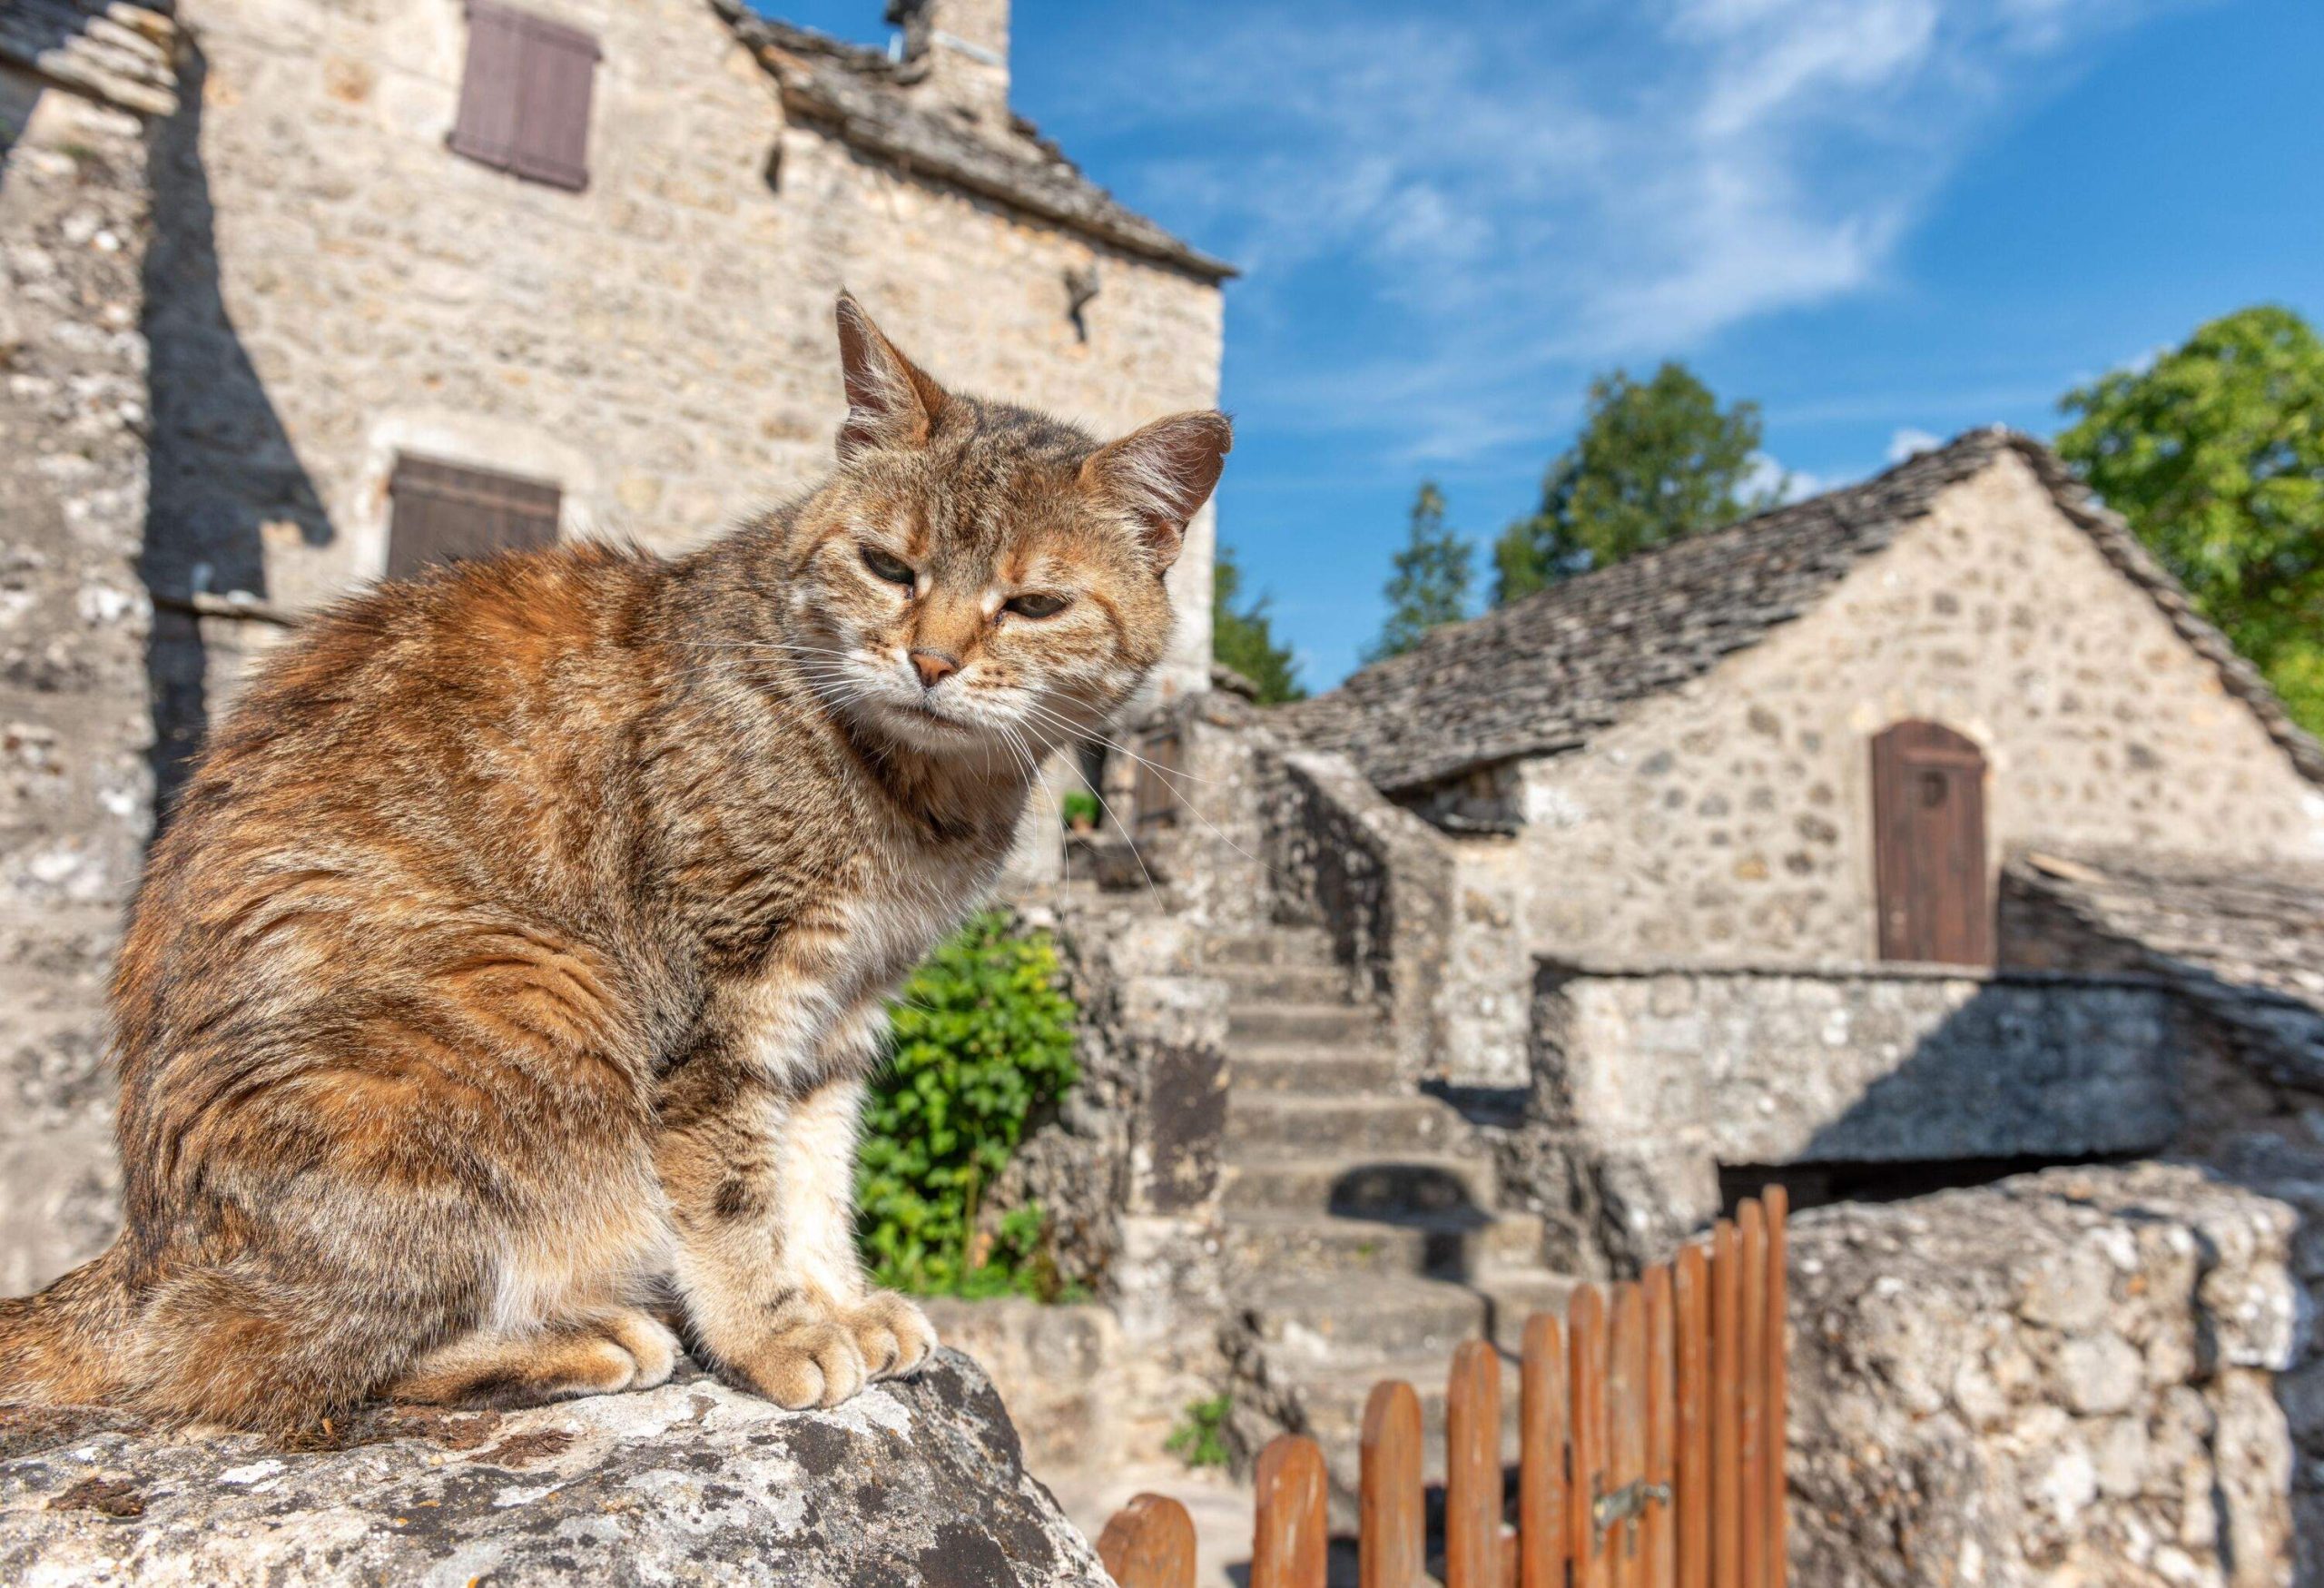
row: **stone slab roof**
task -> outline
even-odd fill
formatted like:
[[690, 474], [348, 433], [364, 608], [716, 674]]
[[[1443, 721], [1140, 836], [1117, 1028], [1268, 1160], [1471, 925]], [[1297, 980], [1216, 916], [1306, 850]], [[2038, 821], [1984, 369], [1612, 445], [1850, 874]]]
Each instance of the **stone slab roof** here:
[[1269, 714], [1289, 732], [1316, 747], [1348, 754], [1385, 793], [1409, 793], [1494, 762], [1576, 751], [1642, 703], [1701, 676], [1719, 661], [1812, 608], [1864, 557], [1889, 545], [1905, 527], [1927, 513], [1940, 493], [2014, 452], [2027, 460], [2063, 511], [2122, 573], [2146, 591], [2187, 641], [2219, 670], [2225, 686], [2251, 708], [2305, 777], [2324, 784], [2324, 748], [2294, 724], [2266, 682], [2193, 607], [2184, 591], [2116, 516], [2102, 508], [2045, 446], [1996, 427], [1971, 432], [1866, 481], [1692, 537], [1568, 581], [1475, 619], [1433, 631], [1410, 652], [1360, 670], [1332, 693]]
[[0, 62], [22, 67], [61, 85], [146, 115], [168, 115], [176, 110], [174, 0], [0, 0]]
[[1214, 283], [1236, 275], [1234, 266], [1203, 252], [1116, 201], [1020, 116], [1001, 139], [942, 109], [917, 104], [909, 90], [927, 74], [926, 60], [891, 60], [889, 55], [755, 14], [736, 0], [710, 0], [713, 6], [776, 80], [788, 115], [827, 130], [854, 148], [917, 173], [965, 189], [1139, 257], [1171, 266]]
[[2271, 863], [2266, 869], [2225, 867], [2214, 859], [2119, 850], [2016, 855], [2007, 863], [2004, 889], [2034, 895], [2066, 914], [2096, 942], [2112, 949], [2112, 966], [2163, 975], [2201, 1008], [2234, 1029], [2248, 1050], [2269, 1063], [2280, 1078], [2312, 1087], [2324, 1085], [2324, 868], [2290, 862]]

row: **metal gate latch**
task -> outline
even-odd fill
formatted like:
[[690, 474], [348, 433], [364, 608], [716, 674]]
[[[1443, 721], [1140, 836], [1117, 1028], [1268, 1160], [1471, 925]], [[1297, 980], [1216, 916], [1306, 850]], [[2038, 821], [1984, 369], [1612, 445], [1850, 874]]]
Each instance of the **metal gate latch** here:
[[1599, 1495], [1591, 1505], [1591, 1519], [1597, 1541], [1602, 1544], [1605, 1535], [1617, 1525], [1640, 1519], [1649, 1504], [1668, 1504], [1673, 1496], [1670, 1485], [1664, 1484], [1649, 1484], [1642, 1480], [1633, 1480], [1617, 1489]]

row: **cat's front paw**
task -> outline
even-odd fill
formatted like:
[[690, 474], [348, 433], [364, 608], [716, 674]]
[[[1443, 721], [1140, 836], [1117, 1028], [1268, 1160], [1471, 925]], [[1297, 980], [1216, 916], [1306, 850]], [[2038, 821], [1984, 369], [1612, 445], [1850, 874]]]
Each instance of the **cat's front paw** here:
[[921, 1309], [899, 1293], [875, 1290], [842, 1316], [873, 1381], [907, 1376], [918, 1370], [939, 1343], [933, 1327]]
[[857, 1394], [868, 1380], [867, 1362], [853, 1330], [842, 1319], [825, 1319], [789, 1324], [770, 1332], [746, 1350], [729, 1356], [730, 1363], [762, 1395], [790, 1410], [833, 1406]]

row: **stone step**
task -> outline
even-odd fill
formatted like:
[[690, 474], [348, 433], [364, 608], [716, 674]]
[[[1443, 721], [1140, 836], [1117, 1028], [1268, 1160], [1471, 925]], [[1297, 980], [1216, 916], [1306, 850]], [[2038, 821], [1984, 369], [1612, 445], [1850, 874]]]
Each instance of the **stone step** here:
[[1330, 965], [1333, 962], [1329, 940], [1321, 929], [1310, 927], [1273, 927], [1252, 932], [1216, 932], [1206, 935], [1202, 945], [1203, 963], [1216, 967], [1252, 966]]
[[1435, 1151], [1467, 1148], [1473, 1139], [1469, 1125], [1453, 1108], [1435, 1098], [1415, 1095], [1324, 1095], [1254, 1090], [1230, 1096], [1225, 1139], [1230, 1154], [1243, 1144], [1272, 1150], [1294, 1147], [1310, 1155], [1333, 1152]]
[[1411, 1277], [1377, 1279], [1361, 1287], [1305, 1277], [1262, 1287], [1244, 1306], [1255, 1333], [1277, 1360], [1305, 1359], [1321, 1368], [1376, 1363], [1401, 1358], [1434, 1358], [1448, 1366], [1454, 1347], [1468, 1339], [1489, 1338], [1512, 1356], [1521, 1350], [1525, 1321], [1537, 1311], [1563, 1315], [1575, 1282], [1541, 1270], [1527, 1276], [1508, 1276], [1469, 1284]]
[[1227, 983], [1231, 1004], [1270, 1002], [1321, 1003], [1354, 1002], [1351, 975], [1345, 968], [1336, 964], [1218, 963], [1205, 965], [1205, 972]]
[[1341, 1218], [1306, 1214], [1237, 1214], [1226, 1219], [1222, 1233], [1230, 1271], [1254, 1277], [1289, 1273], [1355, 1277], [1420, 1275], [1461, 1279], [1537, 1267], [1543, 1230], [1536, 1216], [1462, 1209], [1450, 1214], [1420, 1215], [1391, 1219]]
[[1332, 1213], [1361, 1217], [1386, 1213], [1452, 1213], [1468, 1209], [1482, 1212], [1493, 1207], [1496, 1188], [1492, 1160], [1481, 1154], [1406, 1153], [1389, 1158], [1290, 1158], [1276, 1152], [1253, 1161], [1226, 1163], [1222, 1208], [1229, 1211]]
[[1394, 1056], [1383, 1045], [1318, 1046], [1314, 1044], [1238, 1044], [1229, 1053], [1230, 1095], [1254, 1091], [1298, 1093], [1342, 1097], [1383, 1091], [1399, 1084]]
[[1229, 1005], [1227, 1036], [1230, 1043], [1338, 1045], [1378, 1041], [1383, 1031], [1378, 1014], [1369, 1008], [1345, 1003], [1259, 1003]]
[[[1423, 1415], [1423, 1481], [1433, 1484], [1443, 1480], [1446, 1384], [1452, 1360], [1450, 1350], [1332, 1367], [1321, 1366], [1274, 1350], [1267, 1353], [1267, 1373], [1273, 1388], [1269, 1399], [1295, 1401], [1298, 1424], [1320, 1445], [1334, 1491], [1334, 1513], [1360, 1489], [1362, 1419], [1371, 1393], [1378, 1383], [1402, 1379], [1413, 1387]], [[1505, 1466], [1518, 1461], [1519, 1373], [1517, 1361], [1504, 1355], [1501, 1377], [1501, 1455]]]

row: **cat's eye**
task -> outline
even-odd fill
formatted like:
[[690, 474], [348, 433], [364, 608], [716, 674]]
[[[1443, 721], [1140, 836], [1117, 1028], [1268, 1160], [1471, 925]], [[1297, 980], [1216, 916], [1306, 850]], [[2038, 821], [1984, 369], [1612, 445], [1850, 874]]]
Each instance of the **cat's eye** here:
[[1067, 597], [1042, 593], [1030, 593], [1011, 598], [1004, 604], [1004, 610], [1023, 616], [1038, 619], [1054, 616], [1066, 608], [1069, 602]]
[[866, 567], [881, 579], [907, 587], [915, 587], [917, 577], [910, 566], [884, 551], [868, 545], [862, 547], [862, 557]]

